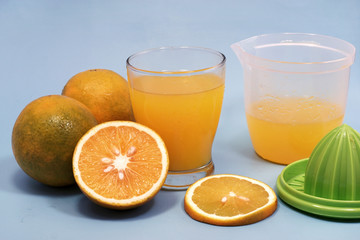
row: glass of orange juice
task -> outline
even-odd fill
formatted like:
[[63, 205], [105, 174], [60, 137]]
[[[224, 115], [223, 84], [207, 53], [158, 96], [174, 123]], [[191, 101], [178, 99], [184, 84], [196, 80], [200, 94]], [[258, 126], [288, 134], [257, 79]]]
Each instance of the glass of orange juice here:
[[144, 51], [134, 54], [127, 59], [127, 69], [131, 100], [136, 121], [153, 129], [163, 138], [169, 153], [170, 162], [168, 176], [164, 185], [165, 189], [185, 189], [198, 179], [213, 173], [214, 167], [211, 155], [212, 146], [220, 116], [224, 91], [226, 57], [221, 53], [211, 49], [196, 47], [163, 47]]
[[300, 159], [309, 157], [315, 146], [325, 134], [342, 123], [345, 113], [350, 67], [354, 61], [355, 49], [353, 45], [341, 39], [321, 35], [297, 33], [281, 33], [277, 34], [268, 34], [249, 38], [230, 45], [242, 63], [244, 76], [244, 86], [245, 108], [248, 127], [254, 149], [259, 156], [269, 161], [281, 164], [288, 164]]

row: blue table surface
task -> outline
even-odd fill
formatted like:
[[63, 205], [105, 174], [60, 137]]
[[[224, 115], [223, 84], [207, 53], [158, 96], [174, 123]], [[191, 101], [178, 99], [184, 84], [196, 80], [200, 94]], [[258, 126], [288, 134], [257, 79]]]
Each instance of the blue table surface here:
[[[136, 209], [122, 212], [109, 210], [99, 207], [88, 200], [76, 186], [64, 188], [50, 188], [34, 181], [19, 168], [12, 153], [11, 144], [11, 132], [17, 116], [29, 102], [44, 95], [59, 94], [69, 78], [78, 72], [93, 68], [104, 68], [111, 69], [126, 77], [125, 59], [133, 53], [153, 47], [186, 45], [209, 47], [223, 52], [227, 58], [226, 88], [222, 113], [213, 148], [213, 157], [217, 173], [233, 173], [258, 179], [276, 189], [276, 180], [284, 166], [263, 161], [254, 153], [246, 125], [243, 102], [243, 79], [241, 65], [229, 46], [235, 42], [258, 34], [280, 32], [300, 32], [324, 34], [344, 39], [360, 50], [360, 1], [356, 0], [236, 0], [162, 0], [55, 1], [0, 0], [0, 77], [1, 81], [0, 190], [0, 239], [138, 239], [246, 239], [359, 239], [360, 221], [337, 220], [318, 217], [297, 210], [279, 200], [277, 211], [270, 217], [252, 225], [233, 227], [218, 227], [194, 221], [185, 212], [183, 206], [184, 191], [160, 191], [153, 200]], [[360, 131], [360, 81], [360, 62], [356, 60], [352, 67], [345, 123]]]

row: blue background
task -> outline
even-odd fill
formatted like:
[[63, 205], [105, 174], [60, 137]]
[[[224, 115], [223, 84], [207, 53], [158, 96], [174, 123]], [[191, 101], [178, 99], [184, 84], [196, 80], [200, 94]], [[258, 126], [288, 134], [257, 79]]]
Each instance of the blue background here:
[[[251, 225], [235, 227], [217, 227], [192, 220], [183, 209], [184, 192], [161, 191], [153, 200], [135, 210], [120, 212], [104, 209], [93, 204], [75, 186], [66, 188], [50, 188], [36, 182], [29, 177], [18, 167], [11, 150], [11, 131], [18, 114], [31, 101], [44, 95], [59, 94], [69, 78], [81, 71], [93, 68], [105, 68], [113, 70], [126, 77], [125, 59], [137, 51], [155, 47], [188, 45], [212, 48], [224, 53], [227, 58], [226, 87], [222, 113], [213, 148], [213, 157], [217, 173], [234, 173], [258, 179], [275, 188], [276, 178], [284, 167], [261, 160], [253, 151], [246, 124], [243, 103], [243, 81], [241, 65], [230, 48], [230, 44], [255, 35], [278, 32], [303, 32], [330, 35], [348, 41], [360, 50], [360, 1], [356, 0], [237, 0], [168, 0], [90, 1], [0, 0], [0, 66], [1, 92], [0, 107], [1, 111], [0, 164], [0, 239], [148, 239], [234, 239], [359, 239], [360, 221], [344, 221], [321, 218], [293, 209], [280, 200], [277, 211], [269, 218]], [[352, 68], [345, 123], [360, 131], [360, 93], [360, 63], [356, 60]]]

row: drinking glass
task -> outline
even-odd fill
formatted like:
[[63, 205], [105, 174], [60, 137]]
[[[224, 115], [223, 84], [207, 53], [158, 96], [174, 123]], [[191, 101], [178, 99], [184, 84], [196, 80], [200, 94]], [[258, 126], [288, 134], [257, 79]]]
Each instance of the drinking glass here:
[[214, 167], [211, 155], [212, 147], [220, 116], [224, 91], [225, 75], [225, 56], [220, 52], [210, 49], [198, 47], [161, 47], [140, 52], [134, 54], [127, 59], [127, 71], [133, 110], [136, 121], [153, 129], [162, 137], [168, 150], [170, 162], [168, 176], [163, 188], [170, 189], [185, 189], [198, 179], [213, 173]]

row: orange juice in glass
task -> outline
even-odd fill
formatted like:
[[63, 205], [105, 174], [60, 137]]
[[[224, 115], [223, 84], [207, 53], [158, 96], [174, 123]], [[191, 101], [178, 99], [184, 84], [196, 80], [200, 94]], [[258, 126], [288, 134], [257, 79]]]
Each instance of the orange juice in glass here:
[[244, 83], [245, 110], [249, 132], [256, 153], [261, 157], [272, 162], [283, 164], [288, 164], [300, 159], [309, 157], [316, 144], [331, 130], [341, 124], [344, 118], [349, 80], [350, 68], [354, 60], [355, 50], [353, 45], [343, 40], [323, 35], [296, 33], [279, 33], [277, 34], [268, 34], [252, 37], [233, 44], [232, 48], [240, 60], [243, 67]]
[[165, 48], [153, 49], [135, 54], [129, 57], [127, 61], [127, 66], [131, 100], [136, 121], [153, 129], [163, 138], [169, 153], [170, 164], [168, 176], [163, 188], [174, 189], [184, 189], [198, 179], [211, 174], [214, 168], [211, 156], [212, 145], [220, 116], [224, 91], [225, 69], [225, 55], [211, 49], [187, 47], [167, 47]]

